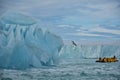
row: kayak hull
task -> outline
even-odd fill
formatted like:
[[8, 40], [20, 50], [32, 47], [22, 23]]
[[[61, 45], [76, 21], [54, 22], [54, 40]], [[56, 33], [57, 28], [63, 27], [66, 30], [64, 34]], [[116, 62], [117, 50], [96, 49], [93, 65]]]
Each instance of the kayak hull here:
[[114, 61], [106, 61], [108, 62], [103, 61], [99, 61], [97, 60], [96, 62], [108, 63], [111, 62], [118, 62], [118, 60]]

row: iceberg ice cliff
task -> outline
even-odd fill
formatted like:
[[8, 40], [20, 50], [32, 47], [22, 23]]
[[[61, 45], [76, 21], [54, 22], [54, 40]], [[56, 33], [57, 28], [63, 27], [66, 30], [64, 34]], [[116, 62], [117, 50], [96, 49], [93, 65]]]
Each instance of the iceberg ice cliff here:
[[20, 69], [23, 69], [33, 67], [38, 67], [45, 66], [54, 65], [58, 64], [59, 57], [59, 53], [63, 45], [63, 43], [62, 39], [58, 36], [55, 35], [48, 31], [44, 32], [43, 33], [42, 29], [37, 26], [37, 22], [35, 20], [28, 16], [23, 15], [23, 14], [11, 12], [9, 12], [5, 14], [0, 18], [0, 68]]
[[76, 58], [80, 58], [82, 59], [85, 58], [96, 58], [103, 57], [101, 58], [108, 57], [113, 57], [114, 55], [118, 58], [120, 58], [120, 45], [116, 45], [112, 44], [114, 45], [76, 45], [78, 46], [70, 45], [65, 45], [62, 49], [60, 53], [61, 58], [65, 58], [63, 59], [68, 58], [74, 58], [72, 59]]

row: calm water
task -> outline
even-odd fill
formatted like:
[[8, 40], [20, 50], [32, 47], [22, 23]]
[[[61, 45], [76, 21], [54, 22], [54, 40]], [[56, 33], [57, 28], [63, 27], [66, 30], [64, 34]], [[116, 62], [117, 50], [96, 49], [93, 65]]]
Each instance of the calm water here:
[[65, 59], [67, 60], [62, 60], [60, 64], [59, 65], [55, 67], [56, 66], [52, 67], [46, 67], [35, 69], [19, 70], [8, 70], [4, 69], [3, 71], [1, 68], [0, 73], [0, 79], [3, 80], [120, 80], [120, 61], [113, 63], [96, 63], [95, 60], [97, 59], [73, 59], [75, 60], [71, 59]]

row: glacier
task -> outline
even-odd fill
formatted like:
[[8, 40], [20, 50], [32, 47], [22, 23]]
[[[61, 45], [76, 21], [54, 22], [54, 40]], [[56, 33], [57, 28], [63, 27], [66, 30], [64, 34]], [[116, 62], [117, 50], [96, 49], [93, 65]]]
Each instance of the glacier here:
[[62, 59], [67, 59], [69, 58], [73, 59], [73, 60], [78, 58], [79, 59], [95, 59], [96, 57], [96, 59], [100, 57], [102, 58], [107, 57], [113, 57], [114, 55], [118, 58], [120, 58], [120, 45], [116, 45], [112, 44], [110, 45], [106, 44], [102, 45], [101, 44], [95, 45], [79, 45], [75, 46], [71, 44], [66, 44], [68, 45], [64, 45], [64, 46], [60, 52], [60, 55]]
[[14, 12], [8, 12], [6, 13], [0, 17], [0, 68], [17, 69], [24, 69], [33, 67], [37, 68], [43, 66], [57, 65], [59, 61], [59, 53], [63, 45], [64, 45], [61, 37], [54, 34], [47, 30], [45, 31], [44, 32], [41, 28], [40, 29], [36, 20], [30, 17], [20, 13]]

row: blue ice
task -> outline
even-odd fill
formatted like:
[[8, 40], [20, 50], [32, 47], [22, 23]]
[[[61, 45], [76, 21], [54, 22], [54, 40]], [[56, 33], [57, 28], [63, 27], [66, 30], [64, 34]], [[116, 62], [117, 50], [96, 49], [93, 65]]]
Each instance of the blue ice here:
[[43, 32], [42, 29], [37, 26], [37, 21], [30, 17], [22, 14], [21, 13], [13, 12], [7, 12], [7, 13], [0, 17], [0, 68], [20, 69], [23, 69], [33, 67], [38, 67], [45, 66], [54, 65], [58, 64], [59, 60], [59, 53], [63, 45], [63, 41], [62, 41], [61, 37], [58, 36], [48, 31]]

